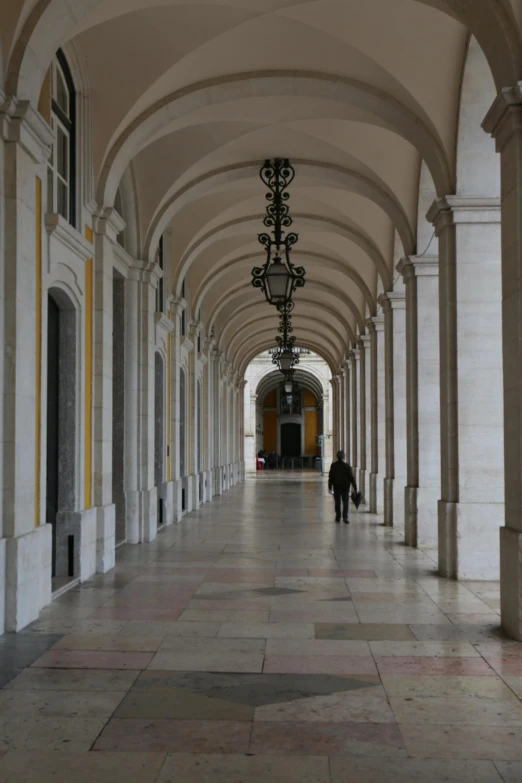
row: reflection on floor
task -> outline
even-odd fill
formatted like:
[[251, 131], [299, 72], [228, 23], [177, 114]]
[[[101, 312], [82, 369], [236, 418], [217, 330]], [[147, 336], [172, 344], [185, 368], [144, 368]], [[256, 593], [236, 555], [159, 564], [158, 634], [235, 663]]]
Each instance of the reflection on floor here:
[[334, 524], [332, 501], [316, 474], [259, 474], [162, 533], [153, 544], [120, 548], [115, 572], [95, 578], [56, 600], [33, 626], [0, 642], [0, 783], [245, 783], [347, 783], [436, 783], [514, 783], [522, 777], [522, 645], [504, 640], [498, 630], [498, 584], [489, 583], [453, 583], [434, 576], [434, 553], [405, 548], [397, 534], [366, 513], [352, 513], [350, 526]]

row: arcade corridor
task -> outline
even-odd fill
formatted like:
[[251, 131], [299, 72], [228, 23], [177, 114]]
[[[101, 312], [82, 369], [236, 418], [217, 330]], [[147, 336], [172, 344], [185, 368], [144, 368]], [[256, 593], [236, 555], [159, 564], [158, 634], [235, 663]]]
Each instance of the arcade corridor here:
[[162, 531], [152, 543], [118, 548], [116, 570], [98, 575], [59, 598], [41, 612], [40, 619], [18, 634], [0, 638], [0, 783], [211, 783], [289, 783], [398, 783], [404, 781], [463, 783], [514, 783], [522, 778], [522, 646], [499, 635], [499, 584], [446, 581], [435, 576], [436, 551], [404, 547], [398, 531], [381, 526], [378, 516], [352, 513], [350, 527], [335, 525], [324, 481], [313, 473], [259, 474]]

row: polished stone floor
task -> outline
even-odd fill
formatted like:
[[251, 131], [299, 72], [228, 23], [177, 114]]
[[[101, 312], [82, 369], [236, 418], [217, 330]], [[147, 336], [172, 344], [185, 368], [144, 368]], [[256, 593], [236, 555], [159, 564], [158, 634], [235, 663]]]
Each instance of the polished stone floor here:
[[504, 639], [499, 632], [499, 596], [497, 583], [456, 583], [436, 578], [436, 552], [405, 548], [398, 532], [383, 528], [376, 517], [352, 511], [350, 526], [334, 524], [332, 499], [317, 475], [262, 473], [183, 519], [183, 523], [162, 531], [153, 544], [119, 548], [115, 570], [61, 596], [25, 632], [0, 638], [0, 783], [323, 783], [513, 783], [522, 781], [522, 646]]

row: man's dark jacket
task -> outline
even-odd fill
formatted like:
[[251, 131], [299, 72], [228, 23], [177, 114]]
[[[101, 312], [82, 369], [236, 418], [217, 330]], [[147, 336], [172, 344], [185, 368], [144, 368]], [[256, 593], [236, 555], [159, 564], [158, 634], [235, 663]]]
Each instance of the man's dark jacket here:
[[333, 487], [342, 490], [349, 490], [352, 485], [356, 491], [356, 484], [354, 475], [351, 466], [339, 459], [337, 462], [332, 463], [329, 473], [328, 485], [330, 489]]

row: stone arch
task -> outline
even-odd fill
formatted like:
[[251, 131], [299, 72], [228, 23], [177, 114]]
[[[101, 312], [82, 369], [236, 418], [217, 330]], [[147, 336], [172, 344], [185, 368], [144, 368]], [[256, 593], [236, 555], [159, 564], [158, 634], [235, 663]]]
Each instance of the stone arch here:
[[[324, 180], [328, 185], [351, 191], [374, 202], [386, 213], [399, 233], [406, 252], [411, 253], [414, 248], [414, 239], [407, 215], [393, 192], [379, 177], [372, 173], [371, 177], [357, 171], [327, 163], [296, 158], [292, 160], [294, 166], [299, 168], [300, 174], [320, 182]], [[149, 257], [153, 253], [159, 238], [168, 224], [183, 207], [213, 190], [220, 190], [242, 183], [246, 180], [259, 177], [259, 169], [249, 161], [213, 171], [192, 181], [186, 185], [172, 192], [167, 193], [163, 202], [157, 209], [150, 223], [144, 245], [144, 257]], [[373, 258], [374, 246], [370, 237], [359, 227], [354, 226], [354, 241]], [[374, 258], [375, 263], [379, 266], [379, 260]]]

